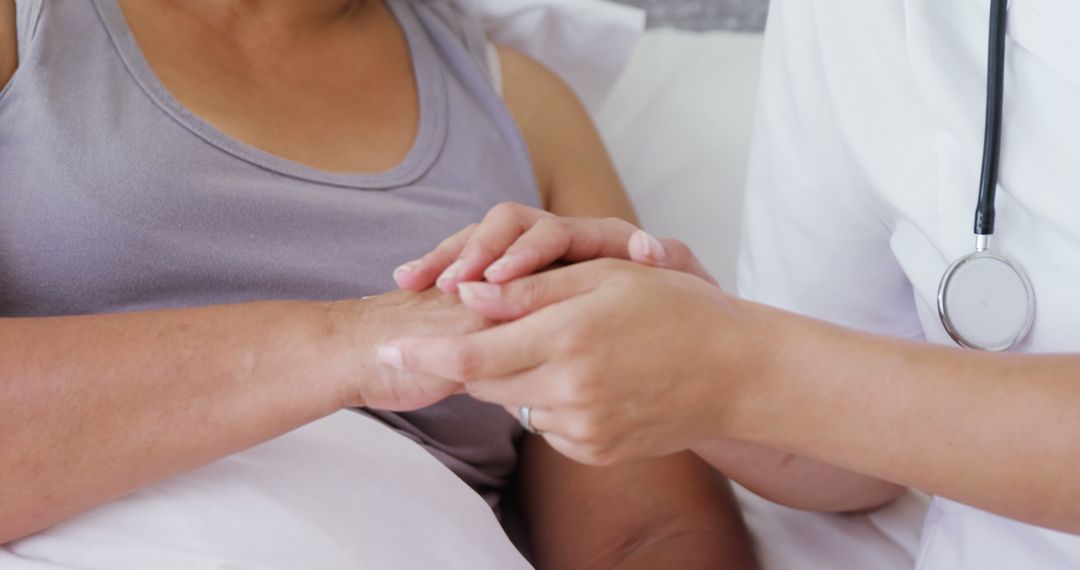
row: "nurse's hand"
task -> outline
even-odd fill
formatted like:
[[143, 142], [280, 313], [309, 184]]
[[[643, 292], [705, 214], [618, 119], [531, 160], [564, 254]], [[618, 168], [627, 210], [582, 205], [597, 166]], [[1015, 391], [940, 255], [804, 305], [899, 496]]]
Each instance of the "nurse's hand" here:
[[579, 262], [602, 258], [628, 259], [644, 264], [692, 273], [710, 282], [716, 283], [685, 244], [671, 239], [658, 240], [628, 222], [614, 218], [601, 219], [560, 217], [545, 211], [513, 203], [504, 203], [492, 209], [481, 223], [469, 226], [442, 242], [437, 248], [420, 259], [404, 264], [395, 271], [394, 278], [400, 287], [407, 290], [420, 291], [436, 285], [445, 292], [455, 292], [459, 283], [483, 280], [494, 283], [505, 283], [544, 269], [557, 262]]
[[601, 465], [628, 459], [666, 455], [714, 438], [724, 424], [727, 403], [738, 382], [761, 365], [763, 328], [745, 304], [699, 278], [679, 272], [646, 267], [623, 261], [597, 260], [543, 273], [504, 284], [464, 283], [458, 288], [465, 304], [488, 319], [513, 321], [476, 334], [398, 340], [381, 350], [383, 364], [458, 381], [476, 398], [502, 405], [515, 414], [517, 406], [532, 405], [532, 422], [555, 449], [580, 462]]

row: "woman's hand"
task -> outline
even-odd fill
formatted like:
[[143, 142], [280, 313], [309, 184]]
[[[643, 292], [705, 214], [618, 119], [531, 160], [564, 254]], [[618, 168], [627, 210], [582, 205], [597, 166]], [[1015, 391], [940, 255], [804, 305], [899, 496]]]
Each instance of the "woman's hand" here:
[[615, 218], [600, 219], [560, 217], [545, 211], [513, 203], [504, 203], [493, 208], [481, 223], [467, 227], [444, 241], [434, 250], [418, 260], [404, 264], [394, 272], [395, 280], [402, 289], [420, 291], [436, 285], [445, 292], [455, 292], [459, 283], [483, 280], [495, 283], [503, 283], [535, 273], [557, 262], [579, 262], [602, 258], [628, 259], [648, 265], [689, 272], [710, 282], [716, 283], [686, 245], [676, 240], [658, 240], [628, 222]]
[[351, 406], [396, 411], [410, 411], [433, 405], [452, 395], [463, 391], [461, 384], [434, 376], [390, 369], [376, 365], [376, 348], [385, 342], [401, 336], [447, 335], [466, 334], [490, 327], [492, 323], [479, 314], [466, 308], [456, 295], [449, 295], [437, 290], [429, 290], [421, 293], [398, 291], [360, 301], [364, 309], [350, 319], [354, 326], [359, 322], [362, 338], [357, 339], [352, 347], [363, 347], [358, 359], [356, 372], [352, 375], [358, 385], [353, 388], [357, 398]]
[[451, 379], [463, 383], [468, 392], [479, 399], [503, 405], [512, 411], [523, 405], [533, 406], [532, 422], [553, 447], [572, 458], [589, 464], [608, 464], [625, 459], [658, 456], [685, 449], [715, 437], [724, 424], [727, 403], [738, 389], [739, 383], [762, 367], [762, 327], [743, 303], [724, 295], [717, 287], [690, 275], [612, 260], [598, 260], [551, 271], [504, 284], [464, 283], [459, 286], [461, 299], [470, 308], [491, 319], [511, 322], [476, 334], [398, 340], [380, 349], [380, 361], [393, 367]]

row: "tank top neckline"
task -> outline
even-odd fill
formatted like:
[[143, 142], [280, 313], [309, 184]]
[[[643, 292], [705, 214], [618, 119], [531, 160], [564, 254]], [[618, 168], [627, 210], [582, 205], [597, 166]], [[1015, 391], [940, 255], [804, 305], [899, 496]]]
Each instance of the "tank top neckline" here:
[[255, 165], [286, 176], [318, 183], [360, 189], [389, 189], [414, 183], [432, 167], [440, 154], [446, 140], [448, 117], [445, 79], [437, 65], [438, 57], [433, 46], [424, 40], [422, 25], [413, 13], [394, 0], [387, 0], [387, 5], [401, 27], [411, 55], [420, 109], [419, 127], [412, 146], [402, 161], [389, 170], [371, 173], [350, 173], [321, 170], [262, 150], [230, 136], [194, 113], [172, 95], [149, 65], [131, 31], [117, 0], [93, 0], [95, 8], [120, 58], [139, 86], [157, 106], [181, 125], [206, 142], [235, 157]]

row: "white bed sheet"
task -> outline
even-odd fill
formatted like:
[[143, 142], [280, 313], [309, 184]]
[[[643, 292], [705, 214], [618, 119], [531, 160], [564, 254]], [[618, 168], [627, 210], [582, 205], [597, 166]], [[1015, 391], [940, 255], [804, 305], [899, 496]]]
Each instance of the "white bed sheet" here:
[[486, 502], [420, 446], [377, 421], [350, 411], [342, 411], [258, 446], [183, 475], [143, 489], [28, 538], [0, 547], [0, 570], [268, 570], [384, 568], [497, 570], [530, 568], [506, 536]]
[[[726, 289], [734, 290], [745, 174], [762, 41], [760, 36], [720, 32], [697, 34], [666, 30], [647, 32], [639, 43], [628, 68], [598, 116], [599, 126], [645, 227], [654, 233], [677, 237], [690, 244]], [[926, 496], [912, 492], [887, 508], [872, 514], [845, 516], [808, 513], [780, 507], [739, 488], [738, 495], [766, 570], [909, 569], [914, 566], [922, 520], [928, 505]]]

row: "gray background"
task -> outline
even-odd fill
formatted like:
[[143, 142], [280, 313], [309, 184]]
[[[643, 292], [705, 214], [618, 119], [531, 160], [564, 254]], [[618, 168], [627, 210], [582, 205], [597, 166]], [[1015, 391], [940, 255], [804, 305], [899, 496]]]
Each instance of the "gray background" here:
[[671, 26], [691, 30], [727, 30], [760, 32], [764, 27], [769, 0], [617, 0], [625, 4], [645, 8], [649, 15], [649, 23], [651, 27]]

